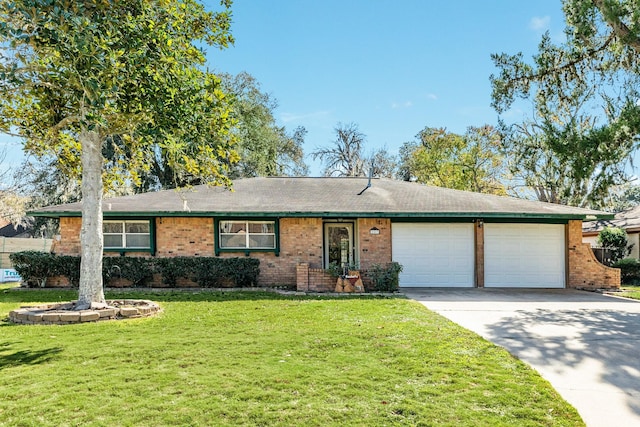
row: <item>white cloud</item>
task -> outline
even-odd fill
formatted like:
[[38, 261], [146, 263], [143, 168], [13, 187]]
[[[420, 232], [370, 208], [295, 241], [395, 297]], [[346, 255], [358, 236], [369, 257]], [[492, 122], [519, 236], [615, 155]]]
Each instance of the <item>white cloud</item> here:
[[437, 94], [429, 93], [426, 95], [427, 99], [433, 100], [437, 100], [438, 98]]
[[534, 31], [538, 32], [542, 32], [546, 31], [550, 29], [550, 23], [551, 19], [550, 16], [538, 17], [536, 16], [530, 19], [529, 28]]

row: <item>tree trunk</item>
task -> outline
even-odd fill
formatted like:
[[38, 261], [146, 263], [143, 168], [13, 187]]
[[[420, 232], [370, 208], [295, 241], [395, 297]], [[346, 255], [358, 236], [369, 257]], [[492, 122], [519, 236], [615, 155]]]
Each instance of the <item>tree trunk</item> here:
[[103, 191], [102, 172], [102, 154], [101, 150], [102, 140], [97, 132], [84, 129], [78, 137], [81, 144], [82, 178], [82, 224], [80, 240], [81, 244], [81, 259], [79, 289], [79, 298], [76, 306], [77, 310], [92, 308], [98, 308], [106, 306], [103, 289], [102, 270], [103, 240], [102, 195]]

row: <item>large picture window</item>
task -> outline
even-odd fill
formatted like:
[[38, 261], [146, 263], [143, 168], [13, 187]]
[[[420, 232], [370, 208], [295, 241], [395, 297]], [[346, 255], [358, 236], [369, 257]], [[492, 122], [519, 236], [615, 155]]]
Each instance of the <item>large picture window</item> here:
[[219, 222], [219, 248], [223, 250], [227, 249], [246, 250], [256, 249], [259, 250], [276, 250], [276, 225], [275, 221], [260, 221], [238, 220], [224, 220]]
[[149, 250], [151, 247], [151, 238], [150, 221], [146, 220], [105, 220], [103, 223], [103, 228], [104, 250], [111, 250], [116, 249], [123, 250]]

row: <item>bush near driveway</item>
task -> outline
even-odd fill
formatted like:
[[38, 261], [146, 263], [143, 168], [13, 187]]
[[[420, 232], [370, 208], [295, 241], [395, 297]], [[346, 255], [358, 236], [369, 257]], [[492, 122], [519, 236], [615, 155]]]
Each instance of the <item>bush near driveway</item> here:
[[[522, 426], [584, 426], [578, 414], [537, 373], [502, 349], [413, 302], [402, 298], [356, 298], [286, 297], [268, 293], [222, 292], [174, 293], [108, 293], [107, 298], [153, 299], [161, 304], [165, 311], [157, 318], [61, 326], [15, 326], [0, 321], [0, 425], [47, 426], [74, 425], [169, 425], [356, 426], [369, 425]], [[6, 290], [0, 291], [0, 319], [19, 305], [72, 299], [76, 292], [52, 290]]]

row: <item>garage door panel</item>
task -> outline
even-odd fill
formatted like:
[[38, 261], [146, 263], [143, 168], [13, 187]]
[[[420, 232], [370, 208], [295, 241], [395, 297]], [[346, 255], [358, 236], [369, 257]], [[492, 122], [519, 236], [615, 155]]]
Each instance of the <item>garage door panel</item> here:
[[400, 274], [400, 286], [405, 287], [473, 287], [475, 282], [474, 277], [474, 246], [473, 225], [468, 223], [393, 223], [392, 228], [392, 240], [393, 260], [403, 265], [403, 270]]
[[565, 245], [564, 224], [504, 224], [484, 223], [484, 253], [485, 287], [559, 288], [563, 288], [565, 284]]

